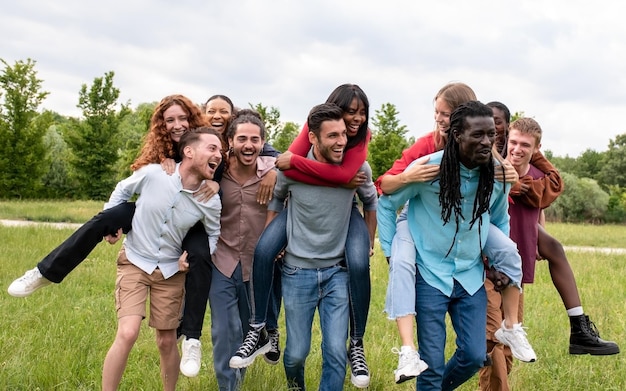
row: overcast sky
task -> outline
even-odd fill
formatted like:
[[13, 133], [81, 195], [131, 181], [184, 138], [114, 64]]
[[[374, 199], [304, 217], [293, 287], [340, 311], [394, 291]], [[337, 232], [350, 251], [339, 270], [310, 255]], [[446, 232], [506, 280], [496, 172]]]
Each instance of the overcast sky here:
[[352, 82], [361, 86], [370, 98], [370, 117], [387, 101], [398, 107], [400, 122], [408, 127], [410, 135], [418, 136], [433, 129], [433, 98], [438, 89], [450, 81], [463, 81], [473, 88], [482, 102], [497, 100], [538, 120], [544, 131], [543, 147], [558, 155], [576, 157], [588, 148], [603, 152], [616, 135], [626, 133], [626, 24], [623, 19], [621, 1], [556, 0], [544, 1], [450, 1], [288, 0], [169, 1], [157, 0], [103, 1], [77, 0], [22, 0], [3, 3], [0, 15], [0, 57], [12, 65], [18, 60], [34, 59], [44, 90], [51, 93], [41, 107], [66, 115], [80, 116], [77, 106], [79, 88], [110, 71], [115, 71], [114, 85], [121, 90], [121, 102], [129, 101], [134, 108], [138, 103], [157, 101], [169, 94], [180, 93], [201, 104], [212, 94], [226, 94], [240, 107], [258, 103], [280, 108], [282, 120], [303, 123], [311, 106], [323, 102], [337, 85]]

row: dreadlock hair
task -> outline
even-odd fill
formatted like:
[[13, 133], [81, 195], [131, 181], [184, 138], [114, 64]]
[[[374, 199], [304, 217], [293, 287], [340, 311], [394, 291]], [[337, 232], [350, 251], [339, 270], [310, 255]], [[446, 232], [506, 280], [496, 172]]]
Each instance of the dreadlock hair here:
[[[452, 244], [446, 256], [450, 253], [454, 244], [459, 227], [459, 218], [463, 219], [461, 204], [462, 199], [460, 173], [460, 156], [459, 145], [454, 134], [465, 132], [467, 125], [466, 117], [494, 117], [491, 108], [477, 101], [470, 101], [457, 107], [452, 113], [450, 119], [450, 132], [444, 150], [440, 167], [440, 187], [439, 200], [442, 208], [441, 217], [445, 225], [449, 222], [453, 211], [455, 217], [456, 229]], [[480, 176], [473, 207], [472, 218], [470, 222], [470, 229], [476, 221], [481, 221], [484, 213], [489, 212], [489, 205], [494, 183], [494, 164], [490, 161], [486, 164], [480, 165]]]

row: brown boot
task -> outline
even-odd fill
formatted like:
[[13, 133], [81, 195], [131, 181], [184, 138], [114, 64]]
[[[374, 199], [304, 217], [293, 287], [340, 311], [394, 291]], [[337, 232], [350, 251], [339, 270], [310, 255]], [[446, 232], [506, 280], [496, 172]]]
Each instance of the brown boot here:
[[618, 345], [614, 342], [601, 339], [598, 331], [594, 323], [590, 321], [588, 316], [583, 314], [579, 316], [570, 316], [570, 321], [571, 329], [569, 351], [570, 354], [610, 355], [616, 354], [620, 352]]

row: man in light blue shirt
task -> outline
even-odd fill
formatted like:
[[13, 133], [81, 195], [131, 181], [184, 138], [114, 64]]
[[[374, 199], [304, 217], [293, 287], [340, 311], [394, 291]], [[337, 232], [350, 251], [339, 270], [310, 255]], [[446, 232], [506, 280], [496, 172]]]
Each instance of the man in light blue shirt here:
[[205, 180], [213, 178], [215, 170], [221, 161], [221, 143], [219, 134], [211, 128], [191, 129], [180, 138], [179, 147], [182, 160], [177, 166], [173, 175], [169, 175], [157, 164], [147, 165], [134, 172], [132, 176], [119, 182], [105, 207], [111, 207], [127, 201], [135, 194], [139, 194], [132, 223], [133, 228], [126, 237], [117, 261], [116, 302], [118, 328], [115, 340], [108, 352], [103, 365], [102, 384], [103, 391], [116, 390], [121, 380], [130, 351], [138, 336], [142, 319], [146, 316], [146, 300], [150, 296], [150, 326], [156, 328], [156, 340], [160, 352], [161, 374], [164, 390], [175, 390], [179, 369], [180, 358], [176, 342], [176, 332], [182, 312], [185, 274], [179, 272], [179, 260], [186, 260], [181, 248], [183, 239], [191, 227], [199, 221], [204, 223], [210, 248], [213, 252], [221, 229], [219, 225], [221, 204], [217, 195], [205, 202], [198, 201], [193, 194]]
[[[494, 181], [494, 162], [491, 151], [495, 138], [495, 126], [491, 109], [479, 102], [471, 101], [458, 107], [451, 115], [450, 135], [444, 150], [430, 155], [429, 163], [441, 165], [440, 176], [431, 182], [411, 183], [394, 194], [380, 196], [378, 207], [379, 238], [385, 254], [389, 254], [395, 230], [396, 211], [408, 201], [408, 216], [409, 228], [417, 250], [416, 300], [419, 352], [420, 356], [430, 367], [417, 378], [418, 390], [452, 390], [473, 376], [483, 364], [486, 354], [485, 338], [486, 318], [486, 296], [483, 284], [484, 276], [482, 253], [491, 222], [508, 235], [509, 230], [508, 201], [508, 190], [503, 183]], [[457, 350], [446, 364], [444, 353], [446, 335], [445, 312], [450, 312], [452, 324], [457, 334]]]

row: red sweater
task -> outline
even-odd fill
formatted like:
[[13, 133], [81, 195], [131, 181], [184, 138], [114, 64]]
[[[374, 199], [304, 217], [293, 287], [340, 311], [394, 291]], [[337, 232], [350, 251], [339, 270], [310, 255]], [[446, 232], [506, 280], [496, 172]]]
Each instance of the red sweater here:
[[290, 160], [291, 169], [283, 171], [285, 175], [290, 178], [307, 184], [323, 186], [334, 186], [343, 185], [349, 183], [361, 167], [367, 158], [368, 146], [371, 136], [369, 129], [365, 142], [357, 145], [345, 151], [344, 159], [340, 165], [325, 163], [320, 162], [306, 158], [310, 150], [311, 146], [308, 136], [309, 130], [306, 122], [301, 132], [292, 143], [288, 150], [293, 153]]

